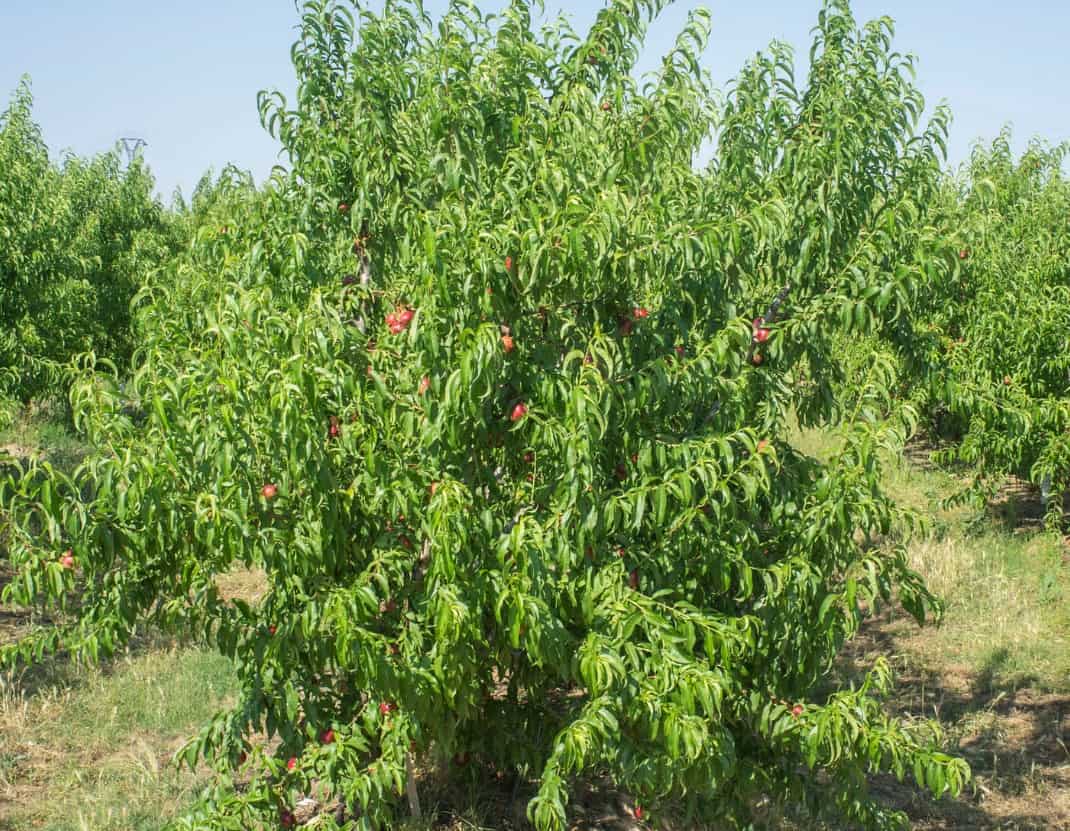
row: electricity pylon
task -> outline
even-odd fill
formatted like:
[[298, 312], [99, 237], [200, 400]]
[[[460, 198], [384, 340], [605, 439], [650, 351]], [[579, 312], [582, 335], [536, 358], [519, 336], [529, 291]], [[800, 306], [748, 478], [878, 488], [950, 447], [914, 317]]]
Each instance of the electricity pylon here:
[[136, 137], [120, 137], [126, 155], [128, 166], [132, 161], [134, 157], [143, 147], [147, 146], [147, 142], [144, 139]]

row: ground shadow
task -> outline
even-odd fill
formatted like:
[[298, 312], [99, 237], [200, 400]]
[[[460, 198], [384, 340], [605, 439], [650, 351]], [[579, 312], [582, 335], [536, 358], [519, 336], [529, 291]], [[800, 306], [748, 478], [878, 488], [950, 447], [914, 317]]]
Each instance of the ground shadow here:
[[[1070, 695], [1038, 692], [1033, 686], [1038, 679], [1020, 675], [1007, 679], [1001, 671], [1012, 656], [1005, 650], [996, 650], [977, 672], [939, 673], [911, 662], [898, 661], [895, 691], [887, 703], [891, 714], [908, 719], [937, 719], [945, 730], [946, 750], [967, 760], [975, 777], [969, 791], [956, 798], [933, 799], [917, 788], [911, 778], [901, 783], [889, 775], [872, 779], [873, 792], [883, 804], [906, 812], [914, 829], [966, 831], [970, 829], [1070, 829], [1070, 750], [1067, 743], [1070, 730]], [[835, 674], [841, 683], [860, 679], [879, 655], [896, 657], [902, 654], [891, 628], [895, 615], [888, 612], [868, 622], [843, 652]]]

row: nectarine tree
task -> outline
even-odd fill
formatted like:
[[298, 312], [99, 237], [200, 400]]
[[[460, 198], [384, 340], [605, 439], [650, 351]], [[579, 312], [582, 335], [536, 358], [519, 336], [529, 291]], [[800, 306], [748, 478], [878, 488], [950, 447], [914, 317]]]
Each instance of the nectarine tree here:
[[994, 492], [1009, 474], [1050, 488], [1048, 521], [1058, 526], [1063, 520], [1063, 497], [1070, 485], [1070, 184], [1063, 171], [1070, 144], [1052, 147], [1035, 141], [1019, 160], [1013, 155], [1007, 129], [988, 147], [977, 145], [963, 173], [947, 181], [934, 208], [947, 240], [945, 257], [955, 264], [949, 279], [934, 281], [916, 306], [917, 358], [905, 373], [933, 430], [952, 442], [938, 457], [942, 461], [968, 465], [974, 478], [960, 498], [982, 498]]
[[135, 344], [130, 322], [130, 303], [151, 272], [178, 250], [182, 237], [179, 228], [153, 194], [154, 180], [140, 157], [124, 168], [116, 150], [88, 159], [67, 154], [59, 165], [51, 160], [39, 126], [33, 120], [29, 79], [23, 79], [0, 118], [0, 329], [0, 427], [4, 426], [13, 404], [44, 395], [66, 396], [66, 368], [71, 359], [84, 351], [125, 368]]
[[[698, 63], [709, 30], [706, 14], [696, 12], [655, 74], [640, 85], [631, 75], [646, 23], [663, 1], [619, 0], [604, 8], [584, 39], [562, 22], [537, 30], [528, 3], [514, 1], [494, 20], [458, 1], [435, 27], [414, 2], [389, 2], [381, 15], [318, 0], [306, 3], [294, 55], [297, 101], [263, 95], [262, 119], [289, 156], [262, 194], [231, 218], [225, 239], [205, 233], [138, 315], [144, 337], [132, 385], [144, 417], [133, 421], [104, 374], [88, 374], [75, 392], [79, 421], [103, 450], [69, 479], [42, 465], [7, 483], [8, 542], [19, 571], [8, 597], [62, 604], [79, 588], [77, 617], [3, 652], [9, 661], [59, 647], [94, 657], [120, 646], [143, 620], [195, 634], [235, 660], [242, 693], [181, 754], [216, 766], [220, 782], [184, 827], [235, 829], [293, 820], [295, 801], [307, 792], [344, 805], [329, 823], [382, 828], [399, 809], [410, 752], [484, 763], [536, 782], [528, 813], [541, 830], [565, 827], [571, 781], [604, 770], [652, 815], [662, 804], [743, 827], [774, 805], [886, 827], [899, 818], [866, 798], [867, 771], [910, 775], [935, 794], [960, 791], [968, 768], [942, 752], [931, 724], [896, 722], [881, 707], [889, 669], [879, 662], [861, 685], [819, 695], [814, 690], [862, 618], [893, 594], [920, 620], [938, 607], [904, 557], [901, 539], [912, 520], [880, 492], [878, 453], [910, 419], [877, 422], [828, 398], [840, 364], [837, 334], [893, 330], [915, 287], [923, 199], [936, 184], [944, 114], [919, 133], [920, 101], [883, 19], [859, 30], [843, 1], [822, 10], [808, 87], [796, 90], [790, 55], [781, 46], [750, 64], [720, 108]], [[793, 449], [784, 424], [790, 410], [843, 427], [843, 449], [823, 464]], [[267, 591], [256, 605], [222, 594], [219, 576], [242, 565], [264, 570]], [[239, 791], [229, 777], [237, 766], [253, 778]], [[713, 160], [700, 166], [704, 144], [717, 134]], [[79, 569], [56, 563], [70, 547]]]

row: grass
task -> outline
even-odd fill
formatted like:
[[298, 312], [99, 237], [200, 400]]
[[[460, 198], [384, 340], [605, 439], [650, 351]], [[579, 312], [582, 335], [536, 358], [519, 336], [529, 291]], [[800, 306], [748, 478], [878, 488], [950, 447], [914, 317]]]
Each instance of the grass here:
[[18, 459], [25, 460], [36, 457], [46, 459], [58, 468], [68, 471], [72, 470], [87, 454], [90, 446], [74, 431], [66, 405], [58, 401], [44, 401], [32, 404], [19, 411], [11, 425], [0, 431], [0, 456], [6, 451]]
[[192, 773], [176, 771], [170, 764], [170, 755], [224, 703], [234, 684], [230, 662], [215, 654], [159, 645], [143, 654], [129, 654], [95, 670], [55, 666], [46, 678], [36, 678], [28, 691], [18, 678], [7, 678], [0, 685], [0, 827], [8, 830], [81, 831], [85, 829], [144, 831], [163, 828], [166, 821], [188, 805], [203, 781]]
[[1060, 692], [1070, 690], [1070, 622], [1063, 599], [1070, 580], [1059, 540], [1045, 534], [1020, 539], [997, 531], [970, 537], [951, 536], [944, 539], [917, 541], [910, 550], [913, 568], [925, 575], [931, 588], [946, 601], [944, 625], [931, 631], [897, 631], [902, 647], [933, 663], [965, 666], [992, 689], [1028, 685], [1045, 692]]
[[[984, 512], [965, 507], [946, 508], [943, 500], [963, 487], [964, 481], [929, 464], [927, 448], [914, 446], [903, 457], [885, 460], [884, 487], [900, 503], [927, 517], [930, 532], [909, 542], [910, 563], [946, 605], [940, 625], [919, 627], [906, 615], [889, 609], [868, 623], [846, 651], [838, 671], [842, 678], [855, 677], [881, 655], [889, 658], [897, 673], [897, 687], [888, 707], [906, 718], [937, 718], [945, 732], [948, 750], [969, 760], [975, 777], [972, 790], [956, 800], [931, 801], [909, 787], [885, 778], [875, 781], [875, 789], [885, 802], [907, 812], [914, 829], [1070, 829], [1070, 565], [1070, 552], [1061, 536], [1040, 527], [1037, 495], [1021, 483], [1012, 482]], [[821, 458], [835, 449], [835, 439], [818, 431], [798, 431], [795, 440], [804, 451]]]
[[[1070, 570], [1065, 542], [1030, 520], [1037, 514], [1028, 490], [1015, 488], [983, 516], [966, 507], [946, 508], [942, 501], [962, 486], [957, 477], [928, 465], [925, 451], [913, 447], [908, 459], [887, 459], [884, 482], [893, 497], [929, 518], [930, 532], [909, 543], [910, 561], [947, 605], [941, 625], [919, 628], [904, 614], [888, 608], [868, 623], [846, 651], [836, 673], [845, 680], [868, 667], [881, 654], [897, 669], [897, 690], [887, 706], [902, 717], [937, 717], [945, 731], [948, 750], [967, 757], [975, 773], [975, 788], [957, 800], [929, 801], [912, 788], [878, 776], [873, 787], [882, 800], [907, 812], [915, 829], [1070, 829]], [[0, 687], [0, 830], [115, 831], [159, 829], [191, 803], [205, 780], [198, 774], [176, 772], [169, 764], [170, 755], [233, 693], [231, 667], [219, 656], [156, 643], [96, 670], [54, 665], [42, 674], [6, 679]], [[432, 821], [409, 824], [410, 831], [523, 828], [522, 801], [489, 773], [481, 779], [473, 766], [465, 781], [442, 782], [431, 775], [421, 780], [421, 798]], [[29, 414], [0, 439], [68, 460], [83, 451], [75, 437], [44, 415]], [[634, 828], [626, 798], [595, 782], [573, 801], [581, 828]], [[264, 588], [262, 574], [236, 573], [220, 580], [224, 594], [254, 598]], [[797, 431], [794, 440], [802, 450], [820, 457], [832, 451], [836, 440], [821, 431]]]
[[[1021, 519], [1040, 515], [1033, 494], [1019, 482], [1007, 490], [998, 506], [979, 517], [975, 508], [944, 506], [944, 500], [965, 485], [953, 475], [928, 464], [926, 449], [911, 448], [907, 458], [885, 459], [884, 488], [898, 503], [922, 514], [929, 522], [929, 532], [911, 541], [908, 550], [911, 566], [924, 576], [930, 589], [945, 602], [945, 615], [939, 627], [918, 628], [909, 618], [897, 617], [889, 625], [900, 651], [923, 664], [958, 668], [984, 678], [994, 687], [1029, 684], [1044, 692], [1070, 692], [1070, 553], [1061, 537], [1034, 524], [1022, 526]], [[797, 446], [813, 456], [826, 457], [835, 447], [835, 439], [818, 430], [796, 431]]]

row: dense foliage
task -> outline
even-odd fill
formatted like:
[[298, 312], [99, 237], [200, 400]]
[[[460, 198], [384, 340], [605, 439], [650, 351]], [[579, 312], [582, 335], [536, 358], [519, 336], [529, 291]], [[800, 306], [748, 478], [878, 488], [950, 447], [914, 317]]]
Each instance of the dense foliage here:
[[1070, 183], [1062, 172], [1070, 144], [1052, 148], [1037, 142], [1016, 162], [1012, 154], [1007, 130], [989, 148], [978, 146], [961, 176], [947, 180], [938, 208], [949, 239], [955, 240], [958, 255], [950, 279], [934, 282], [918, 306], [919, 358], [906, 378], [939, 433], [953, 442], [941, 455], [944, 461], [967, 463], [976, 476], [972, 494], [986, 496], [1010, 473], [1051, 488], [1050, 521], [1058, 523], [1062, 517], [1063, 495], [1070, 486]]
[[[290, 157], [263, 192], [225, 176], [188, 251], [147, 282], [135, 307], [138, 345], [129, 386], [140, 409], [134, 412], [102, 365], [83, 373], [72, 393], [77, 420], [101, 451], [70, 478], [41, 464], [5, 483], [6, 541], [17, 573], [5, 598], [76, 609], [77, 615], [0, 653], [9, 662], [62, 648], [93, 657], [114, 651], [145, 621], [193, 633], [236, 660], [242, 697], [185, 750], [186, 761], [206, 757], [222, 775], [188, 828], [247, 828], [268, 820], [292, 825], [295, 800], [311, 790], [344, 806], [329, 826], [380, 828], [395, 816], [411, 751], [485, 764], [538, 782], [529, 812], [539, 829], [564, 827], [571, 781], [603, 769], [643, 804], [746, 827], [784, 808], [886, 828], [903, 820], [868, 800], [865, 775], [878, 769], [911, 776], [936, 795], [959, 792], [969, 771], [941, 751], [932, 725], [889, 720], [880, 703], [889, 672], [879, 663], [863, 686], [818, 697], [813, 691], [863, 617], [894, 593], [920, 621], [938, 609], [901, 549], [913, 520], [881, 493], [879, 454], [911, 430], [911, 410], [895, 403], [892, 362], [876, 359], [857, 377], [844, 338], [877, 337], [914, 367], [925, 363], [910, 317], [918, 297], [961, 272], [943, 222], [940, 164], [948, 119], [943, 109], [923, 128], [909, 60], [892, 51], [888, 19], [857, 27], [844, 0], [829, 0], [819, 17], [808, 81], [797, 87], [790, 52], [779, 45], [747, 65], [720, 106], [698, 64], [709, 20], [696, 12], [657, 74], [640, 84], [631, 76], [646, 22], [664, 2], [625, 0], [609, 5], [582, 39], [562, 21], [538, 31], [520, 0], [492, 22], [458, 1], [435, 29], [412, 2], [388, 2], [382, 15], [316, 0], [306, 3], [293, 56], [299, 83], [296, 103], [265, 94], [262, 117]], [[842, 429], [842, 449], [822, 464], [791, 447], [788, 413]], [[266, 594], [256, 606], [222, 595], [219, 578], [239, 566], [264, 570]], [[716, 135], [713, 162], [697, 169], [697, 154]], [[234, 769], [255, 774], [247, 787], [233, 787]]]
[[135, 344], [131, 335], [129, 304], [150, 271], [177, 251], [178, 242], [165, 211], [153, 195], [154, 181], [140, 158], [124, 167], [115, 151], [87, 160], [68, 154], [60, 166], [51, 161], [39, 127], [32, 121], [32, 99], [27, 81], [22, 81], [0, 121], [0, 411], [5, 401], [22, 401], [63, 389], [64, 369], [73, 357], [86, 352], [124, 367]]

